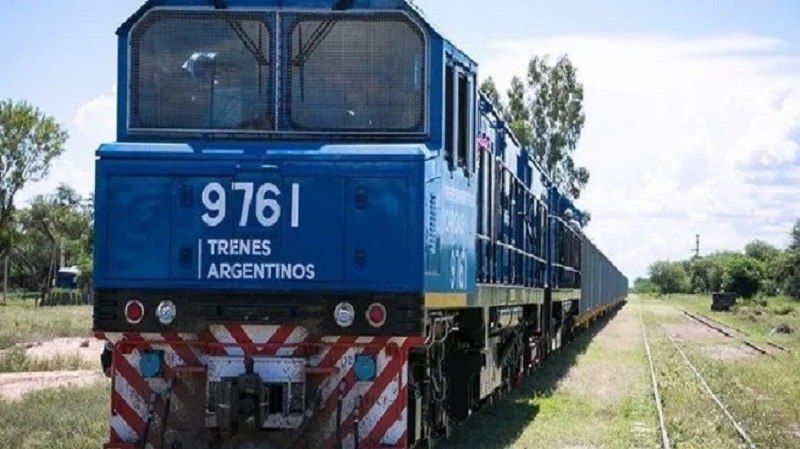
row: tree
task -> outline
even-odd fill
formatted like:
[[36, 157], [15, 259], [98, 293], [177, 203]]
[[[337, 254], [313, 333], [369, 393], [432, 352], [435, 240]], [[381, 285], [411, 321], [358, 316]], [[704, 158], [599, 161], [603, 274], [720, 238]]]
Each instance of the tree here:
[[93, 218], [93, 210], [87, 202], [71, 188], [62, 184], [53, 193], [36, 196], [29, 207], [16, 212], [16, 221], [19, 225], [19, 237], [12, 254], [12, 265], [15, 271], [12, 275], [27, 288], [33, 289], [48, 288], [58, 266], [59, 258], [63, 243], [64, 259], [67, 266], [78, 265], [83, 271], [85, 266], [91, 267], [93, 232], [92, 222]]
[[493, 78], [489, 77], [481, 83], [480, 90], [498, 110], [498, 114], [505, 119], [505, 108]]
[[5, 254], [12, 245], [14, 233], [13, 229], [14, 197], [29, 182], [36, 182], [42, 179], [48, 174], [51, 162], [63, 153], [68, 134], [53, 118], [44, 114], [27, 102], [0, 101], [0, 254]]
[[778, 293], [780, 271], [779, 266], [782, 254], [780, 249], [762, 240], [756, 240], [749, 242], [745, 247], [745, 254], [761, 262], [764, 276], [762, 280], [761, 287], [762, 292], [768, 295], [774, 295]]
[[782, 293], [796, 299], [800, 299], [800, 249], [792, 249], [786, 251], [781, 258], [778, 270], [779, 274], [777, 282], [781, 289]]
[[748, 243], [744, 248], [745, 254], [763, 263], [767, 263], [769, 261], [778, 258], [782, 252], [778, 248], [762, 240], [757, 239]]
[[750, 256], [740, 254], [730, 259], [725, 265], [722, 280], [723, 289], [728, 292], [732, 292], [743, 298], [750, 298], [756, 295], [760, 288], [765, 275], [762, 263], [756, 259]]
[[680, 262], [662, 261], [658, 261], [649, 266], [649, 271], [650, 279], [659, 289], [663, 294], [680, 293], [688, 293], [691, 287], [689, 277], [682, 263]]
[[579, 167], [575, 165], [572, 155], [576, 147], [585, 123], [585, 115], [583, 111], [584, 92], [582, 83], [578, 81], [576, 70], [568, 56], [560, 55], [553, 66], [549, 64], [549, 56], [540, 57], [534, 56], [529, 63], [527, 83], [530, 98], [529, 103], [530, 115], [529, 119], [532, 147], [536, 158], [555, 182], [574, 199], [578, 199], [582, 190], [589, 181], [589, 171], [584, 167]]
[[798, 219], [793, 226], [790, 233], [790, 238], [788, 248], [790, 250], [796, 250], [800, 249], [800, 219]]
[[534, 158], [558, 187], [573, 199], [578, 199], [591, 177], [588, 170], [575, 164], [573, 154], [585, 123], [585, 115], [583, 109], [584, 92], [582, 83], [578, 81], [576, 69], [567, 55], [560, 55], [552, 65], [547, 54], [543, 57], [535, 56], [529, 61], [528, 72], [525, 79], [514, 76], [506, 92], [508, 100], [507, 105], [502, 105], [497, 88], [490, 77], [481, 86], [481, 90], [493, 101], [497, 102], [503, 117], [521, 145], [531, 148]]

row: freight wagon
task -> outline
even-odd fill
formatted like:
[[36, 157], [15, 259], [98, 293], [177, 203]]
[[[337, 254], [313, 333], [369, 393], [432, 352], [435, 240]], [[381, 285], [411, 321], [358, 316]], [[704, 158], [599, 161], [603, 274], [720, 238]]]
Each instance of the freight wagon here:
[[493, 394], [520, 382], [577, 330], [625, 299], [628, 281], [583, 233], [581, 212], [546, 175], [477, 88], [478, 65], [433, 28], [417, 8], [403, 0], [149, 0], [118, 28], [117, 137], [97, 150], [93, 331], [107, 343], [103, 359], [112, 381], [107, 449], [160, 448], [403, 448], [431, 446]]

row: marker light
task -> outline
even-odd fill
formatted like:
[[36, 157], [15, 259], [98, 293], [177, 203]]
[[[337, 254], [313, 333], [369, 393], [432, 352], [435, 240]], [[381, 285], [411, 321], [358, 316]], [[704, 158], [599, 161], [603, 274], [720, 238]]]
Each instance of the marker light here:
[[354, 370], [357, 381], [370, 381], [374, 380], [376, 373], [376, 361], [374, 355], [366, 354], [357, 354], [355, 357], [354, 366]]
[[382, 304], [378, 303], [372, 303], [367, 309], [366, 314], [367, 320], [371, 326], [376, 327], [381, 327], [385, 323], [386, 319], [386, 309]]
[[143, 378], [153, 378], [158, 376], [162, 370], [162, 362], [163, 352], [159, 351], [146, 351], [140, 354], [139, 363], [139, 370]]
[[159, 303], [156, 310], [156, 314], [159, 320], [162, 324], [167, 325], [171, 323], [175, 318], [177, 313], [175, 304], [170, 300], [164, 300]]
[[349, 327], [353, 323], [355, 314], [354, 309], [352, 305], [346, 302], [342, 302], [337, 305], [334, 311], [334, 318], [337, 324], [341, 327]]
[[140, 301], [136, 300], [131, 300], [127, 302], [124, 310], [124, 314], [127, 321], [131, 324], [137, 324], [141, 322], [144, 316], [145, 312], [144, 307]]

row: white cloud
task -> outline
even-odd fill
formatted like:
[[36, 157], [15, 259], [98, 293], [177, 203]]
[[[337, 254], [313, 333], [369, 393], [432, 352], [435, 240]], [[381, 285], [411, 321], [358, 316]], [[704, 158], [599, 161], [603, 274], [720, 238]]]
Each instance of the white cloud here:
[[794, 185], [800, 182], [800, 138], [800, 58], [774, 55], [786, 46], [776, 39], [740, 35], [695, 39], [642, 36], [575, 36], [496, 42], [491, 45], [494, 56], [480, 65], [483, 76], [493, 76], [502, 92], [514, 74], [524, 75], [530, 55], [569, 53], [584, 84], [587, 120], [575, 159], [590, 169], [591, 181], [579, 204], [591, 211], [594, 219], [586, 231], [630, 278], [645, 274], [647, 266], [657, 258], [683, 259], [690, 254], [696, 232], [701, 235], [701, 253], [719, 249], [739, 249], [752, 238], [762, 238], [782, 246], [786, 240], [791, 222], [800, 215], [800, 203], [792, 200]]
[[116, 84], [111, 88], [111, 93], [100, 95], [80, 105], [78, 108], [73, 121], [79, 132], [85, 137], [106, 141], [113, 138], [116, 125], [116, 101], [117, 89]]

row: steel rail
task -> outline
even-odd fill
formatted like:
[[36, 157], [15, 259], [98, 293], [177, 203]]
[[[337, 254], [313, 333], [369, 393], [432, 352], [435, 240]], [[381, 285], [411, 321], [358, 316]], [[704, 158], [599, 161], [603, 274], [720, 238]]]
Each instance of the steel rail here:
[[746, 442], [750, 448], [755, 449], [757, 448], [744, 429], [731, 414], [722, 402], [710, 387], [703, 376], [691, 362], [672, 336], [665, 332], [665, 334], [679, 353], [688, 367], [689, 367], [698, 379], [706, 391], [730, 421], [735, 429], [740, 438]]
[[666, 426], [657, 380], [655, 373], [653, 361], [643, 317], [641, 310], [639, 314], [642, 333], [646, 351], [653, 390], [654, 394], [654, 398], [658, 412], [660, 432], [661, 436], [662, 449], [670, 449], [670, 442]]

